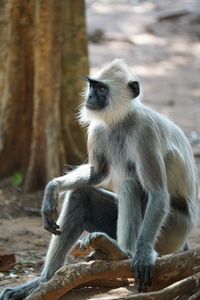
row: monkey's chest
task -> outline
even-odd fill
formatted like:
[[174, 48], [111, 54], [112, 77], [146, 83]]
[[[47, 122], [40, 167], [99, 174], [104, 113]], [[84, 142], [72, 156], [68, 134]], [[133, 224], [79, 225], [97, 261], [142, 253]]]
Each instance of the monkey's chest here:
[[108, 150], [107, 155], [107, 160], [110, 167], [110, 177], [112, 181], [113, 185], [119, 187], [123, 181], [130, 178], [134, 178], [138, 175], [136, 175], [136, 170], [134, 160], [134, 151], [132, 147], [124, 140], [124, 144], [120, 141], [119, 143], [110, 142], [110, 144], [107, 150]]
[[127, 156], [128, 156], [126, 143], [122, 143], [120, 140], [119, 143], [111, 142], [110, 140], [109, 145], [106, 150], [106, 154], [108, 162], [116, 171], [120, 171], [124, 169], [124, 161], [127, 160]]
[[111, 181], [116, 183], [117, 186], [119, 186], [121, 181], [122, 183], [126, 178], [133, 177], [135, 173], [135, 166], [134, 162], [135, 160], [134, 156], [135, 150], [134, 140], [133, 136], [133, 132], [128, 132], [123, 128], [116, 128], [110, 131], [102, 133], [97, 140], [98, 145], [97, 149], [103, 153], [109, 166], [110, 172], [110, 177]]
[[109, 161], [115, 169], [126, 170], [127, 168], [126, 164], [130, 165], [130, 161], [134, 161], [134, 146], [133, 139], [124, 131], [120, 131], [118, 132], [113, 132], [107, 139], [107, 145], [106, 149], [107, 155]]
[[107, 156], [109, 159], [109, 163], [110, 161], [113, 165], [114, 166], [121, 165], [121, 160], [127, 157], [128, 153], [127, 151], [128, 145], [127, 137], [125, 132], [114, 130], [107, 136], [106, 141], [106, 148]]

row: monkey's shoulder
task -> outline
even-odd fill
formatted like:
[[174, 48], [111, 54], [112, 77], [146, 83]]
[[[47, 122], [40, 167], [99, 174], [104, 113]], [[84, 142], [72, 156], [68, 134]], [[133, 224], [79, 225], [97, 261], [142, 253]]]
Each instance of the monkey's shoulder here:
[[161, 113], [152, 109], [149, 107], [143, 104], [141, 104], [137, 107], [136, 114], [137, 122], [147, 128], [149, 128], [153, 131], [162, 130], [164, 129], [166, 133], [166, 128], [168, 133], [168, 131], [175, 131], [175, 133], [182, 133], [182, 130], [171, 120], [167, 117]]
[[186, 138], [182, 130], [171, 120], [164, 115], [159, 112], [156, 111], [143, 104], [140, 104], [137, 108], [136, 113], [136, 117], [138, 126], [137, 131], [140, 132], [141, 139], [143, 136], [151, 138], [157, 138], [165, 140], [168, 139], [171, 141], [178, 136], [180, 138], [185, 140]]

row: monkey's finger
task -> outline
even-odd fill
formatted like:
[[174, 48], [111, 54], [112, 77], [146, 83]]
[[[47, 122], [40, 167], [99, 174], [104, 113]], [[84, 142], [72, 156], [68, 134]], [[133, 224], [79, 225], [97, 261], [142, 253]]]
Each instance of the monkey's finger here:
[[50, 218], [45, 218], [44, 223], [44, 228], [51, 233], [56, 235], [60, 235], [61, 233], [62, 232], [58, 229], [60, 228], [59, 225], [57, 225], [54, 221], [49, 219]]
[[53, 228], [48, 225], [44, 225], [44, 229], [53, 234], [58, 235], [59, 235], [58, 231], [57, 230]]
[[[149, 273], [148, 271], [148, 267], [144, 265], [136, 264], [134, 266], [134, 275], [136, 280], [138, 280], [138, 290], [139, 294], [141, 292], [146, 292], [149, 285], [149, 281], [149, 280], [146, 279], [149, 278], [148, 273]], [[147, 283], [146, 281], [147, 281], [148, 281]]]
[[149, 270], [146, 270], [144, 279], [144, 283], [146, 286], [150, 286], [150, 274]]
[[143, 292], [147, 292], [147, 290], [148, 286], [146, 285], [142, 279], [140, 280], [139, 281], [138, 291], [139, 293]]
[[61, 234], [61, 230], [58, 229], [53, 226], [50, 226], [49, 229], [49, 231], [55, 235], [60, 235]]
[[138, 282], [139, 286], [138, 284], [138, 291], [139, 293], [143, 291], [143, 284], [141, 270], [139, 265], [137, 264], [135, 264], [134, 267], [134, 274], [135, 278]]
[[139, 267], [140, 271], [139, 286], [139, 290], [140, 292], [144, 292], [145, 286], [145, 279], [146, 267], [143, 265], [142, 265]]
[[139, 291], [143, 292], [147, 292], [148, 287], [150, 287], [152, 283], [153, 270], [153, 266], [151, 265], [144, 267], [144, 272], [140, 280], [141, 280], [140, 288], [141, 290]]
[[143, 290], [143, 284], [141, 280], [139, 280], [138, 292], [141, 293]]
[[53, 220], [49, 221], [51, 222], [51, 226], [55, 229], [59, 229], [61, 227]]
[[53, 228], [49, 228], [49, 230], [48, 231], [53, 234], [56, 235], [60, 235], [61, 233], [61, 231], [59, 230], [57, 230]]
[[145, 279], [146, 284], [150, 287], [152, 284], [153, 274], [154, 270], [154, 266], [152, 265], [151, 264], [148, 268], [147, 277]]
[[131, 269], [133, 270], [135, 279], [138, 280], [140, 279], [140, 274], [139, 265], [136, 263], [134, 263], [134, 260], [131, 265]]

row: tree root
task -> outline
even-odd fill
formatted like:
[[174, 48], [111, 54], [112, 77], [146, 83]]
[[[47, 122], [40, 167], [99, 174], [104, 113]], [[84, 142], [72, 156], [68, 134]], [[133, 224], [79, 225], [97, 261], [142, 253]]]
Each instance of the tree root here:
[[[115, 260], [108, 261], [106, 260], [98, 260], [87, 262], [80, 262], [62, 267], [62, 268], [57, 271], [51, 280], [43, 284], [25, 299], [28, 300], [56, 300], [71, 290], [79, 287], [92, 286], [97, 285], [102, 286], [117, 287], [125, 285], [129, 283], [128, 278], [134, 278], [130, 265], [131, 261], [129, 259], [121, 260], [117, 260], [116, 254], [118, 250], [119, 257], [122, 257], [122, 254], [116, 247], [115, 252]], [[198, 298], [197, 288], [200, 288], [200, 248], [173, 255], [168, 255], [157, 259], [152, 287], [148, 293], [131, 295], [119, 298], [120, 299], [172, 299], [190, 293], [190, 295], [194, 294], [192, 299], [195, 299], [195, 292]], [[98, 250], [102, 250], [106, 248], [106, 252], [109, 252], [109, 241], [104, 239], [97, 241]], [[91, 246], [95, 249], [95, 243]], [[113, 244], [111, 244], [111, 248], [113, 251]], [[76, 246], [73, 250], [75, 251]]]

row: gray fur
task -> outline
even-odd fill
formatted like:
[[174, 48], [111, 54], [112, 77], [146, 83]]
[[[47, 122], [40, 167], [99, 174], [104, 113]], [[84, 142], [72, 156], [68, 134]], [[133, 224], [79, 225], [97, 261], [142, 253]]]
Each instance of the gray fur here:
[[102, 189], [91, 187], [80, 188], [66, 193], [61, 213], [57, 221], [60, 227], [61, 233], [60, 235], [52, 235], [50, 243], [45, 260], [45, 262], [41, 276], [23, 285], [12, 288], [5, 288], [0, 296], [0, 300], [10, 300], [8, 299], [16, 300], [23, 299], [28, 295], [42, 283], [48, 281], [54, 274], [65, 262], [68, 263], [66, 256], [67, 253], [77, 239], [84, 230], [91, 232], [104, 232], [111, 238], [116, 239], [118, 197], [113, 193]]
[[[121, 248], [132, 256], [135, 273], [139, 278], [141, 291], [145, 291], [150, 283], [154, 264], [157, 256], [157, 251], [160, 255], [180, 251], [184, 246], [186, 238], [197, 220], [198, 210], [197, 172], [190, 145], [182, 131], [172, 122], [162, 115], [145, 106], [138, 98], [131, 99], [133, 95], [128, 87], [128, 83], [135, 80], [125, 63], [121, 60], [116, 60], [96, 74], [92, 78], [106, 84], [109, 88], [108, 103], [103, 110], [98, 111], [87, 109], [83, 103], [80, 113], [80, 123], [88, 126], [88, 152], [89, 162], [50, 182], [45, 189], [42, 212], [45, 228], [59, 236], [53, 236], [47, 254], [43, 271], [41, 276], [42, 280], [49, 280], [57, 269], [63, 265], [67, 252], [83, 230], [104, 232], [112, 238], [116, 239]], [[67, 192], [63, 207], [57, 225], [55, 221], [57, 203], [60, 192]], [[112, 186], [114, 193], [108, 192], [96, 187], [100, 184], [106, 186]], [[84, 93], [85, 103], [89, 94], [89, 85]], [[4, 292], [0, 299], [6, 300], [9, 292]], [[21, 288], [17, 287], [12, 292], [13, 298]], [[27, 294], [28, 286], [25, 291]]]

